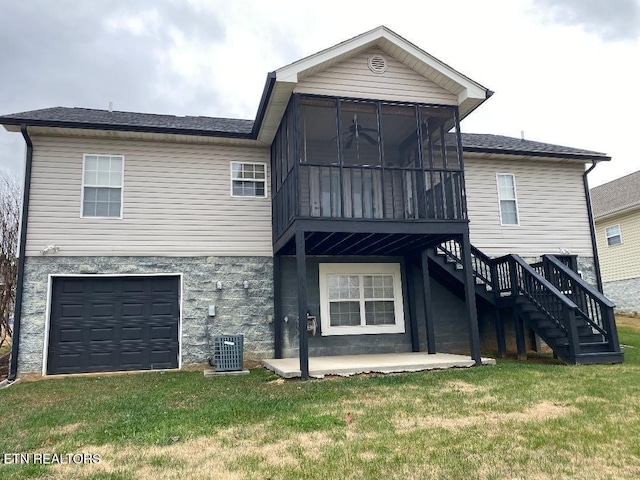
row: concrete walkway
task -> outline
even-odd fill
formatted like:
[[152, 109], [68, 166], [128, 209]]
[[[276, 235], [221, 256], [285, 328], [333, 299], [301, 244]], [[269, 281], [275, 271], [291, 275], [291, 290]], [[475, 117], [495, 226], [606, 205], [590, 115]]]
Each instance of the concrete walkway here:
[[[424, 352], [377, 354], [315, 357], [309, 357], [309, 373], [311, 377], [321, 378], [327, 375], [333, 375], [346, 376], [363, 373], [387, 373], [412, 372], [425, 370], [470, 367], [474, 365], [474, 361], [468, 356], [441, 353], [431, 354]], [[269, 359], [261, 361], [264, 366], [278, 375], [285, 378], [301, 377], [298, 357], [285, 359]], [[483, 365], [494, 365], [496, 360], [489, 358], [482, 358]]]

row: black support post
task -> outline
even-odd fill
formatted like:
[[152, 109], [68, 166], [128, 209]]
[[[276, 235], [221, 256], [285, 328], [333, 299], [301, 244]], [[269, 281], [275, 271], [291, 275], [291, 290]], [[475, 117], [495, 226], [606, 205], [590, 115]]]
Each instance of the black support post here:
[[471, 355], [477, 366], [481, 365], [480, 346], [479, 329], [478, 324], [475, 291], [475, 283], [472, 270], [471, 247], [469, 235], [468, 231], [462, 234], [463, 271], [464, 275], [465, 299], [469, 322], [469, 331]]
[[298, 315], [299, 337], [299, 359], [301, 375], [302, 380], [307, 380], [309, 377], [309, 354], [308, 349], [307, 312], [307, 296], [306, 265], [305, 238], [304, 231], [298, 230], [295, 235], [296, 243], [296, 258], [298, 282]]
[[435, 332], [431, 294], [430, 279], [427, 250], [426, 249], [421, 252], [421, 266], [422, 276], [424, 305], [426, 325], [427, 345], [427, 350], [429, 354], [435, 354], [436, 352]]
[[498, 354], [500, 358], [506, 358], [506, 339], [504, 326], [504, 322], [500, 313], [500, 308], [496, 305], [496, 332], [497, 340]]
[[279, 255], [275, 255], [273, 259], [274, 264], [273, 267], [274, 303], [274, 316], [273, 320], [274, 330], [274, 350], [275, 358], [279, 359], [283, 358], [282, 335], [283, 323], [281, 303], [282, 286], [281, 275], [281, 258]]
[[518, 360], [526, 360], [527, 358], [525, 338], [524, 327], [523, 321], [518, 312], [518, 308], [515, 304], [512, 310], [513, 314], [513, 319], [515, 328], [516, 342]]
[[405, 326], [408, 322], [410, 328], [411, 334], [412, 352], [420, 352], [418, 325], [417, 318], [415, 314], [415, 302], [411, 291], [410, 290], [410, 284], [408, 276], [409, 272], [409, 269], [407, 265], [406, 256], [401, 261], [401, 270], [403, 297], [403, 305], [405, 320]]

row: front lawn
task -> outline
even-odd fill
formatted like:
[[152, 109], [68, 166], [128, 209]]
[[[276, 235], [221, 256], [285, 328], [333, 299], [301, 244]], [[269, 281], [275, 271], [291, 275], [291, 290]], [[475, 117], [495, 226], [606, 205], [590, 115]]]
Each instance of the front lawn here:
[[376, 375], [308, 381], [284, 381], [260, 368], [245, 376], [206, 378], [199, 372], [153, 373], [104, 377], [64, 378], [21, 383], [0, 391], [4, 434], [0, 438], [0, 460], [15, 459], [7, 453], [58, 453], [65, 462], [65, 454], [80, 453], [99, 455], [99, 463], [53, 465], [0, 463], [0, 478], [173, 478], [338, 479], [517, 478], [640, 478], [640, 319], [620, 320], [620, 341], [626, 345], [624, 365], [566, 366], [550, 361], [523, 362], [499, 360], [497, 366], [395, 375]]

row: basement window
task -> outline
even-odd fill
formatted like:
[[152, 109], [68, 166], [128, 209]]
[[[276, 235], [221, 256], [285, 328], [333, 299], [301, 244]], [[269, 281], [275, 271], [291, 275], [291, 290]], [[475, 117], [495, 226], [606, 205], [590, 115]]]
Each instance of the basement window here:
[[262, 163], [251, 163], [231, 162], [231, 195], [234, 197], [253, 197], [266, 198], [266, 164]]
[[608, 246], [613, 246], [618, 245], [622, 243], [621, 234], [621, 229], [620, 224], [608, 227], [605, 230], [605, 234], [607, 241]]
[[124, 169], [124, 157], [120, 155], [95, 155], [85, 154], [83, 164], [83, 180], [81, 217], [109, 217], [122, 218], [123, 173]]
[[321, 328], [323, 336], [395, 333], [405, 332], [400, 267], [399, 263], [345, 264], [336, 264], [324, 263], [319, 265], [320, 278]]

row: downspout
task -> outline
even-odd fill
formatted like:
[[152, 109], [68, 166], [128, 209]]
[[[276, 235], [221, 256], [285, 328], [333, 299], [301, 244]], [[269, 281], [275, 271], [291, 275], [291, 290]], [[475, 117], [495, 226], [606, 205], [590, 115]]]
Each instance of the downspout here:
[[16, 288], [16, 295], [14, 313], [14, 326], [12, 338], [12, 346], [8, 382], [12, 382], [16, 380], [18, 368], [18, 361], [20, 337], [22, 303], [24, 278], [26, 237], [31, 174], [33, 150], [33, 145], [28, 133], [27, 124], [21, 124], [21, 132], [26, 144], [26, 159], [22, 209], [21, 215], [20, 234], [18, 253], [18, 266]]
[[596, 237], [596, 233], [592, 207], [587, 175], [596, 167], [598, 161], [594, 159], [592, 162], [592, 166], [585, 171], [583, 175], [583, 182], [586, 200], [591, 238], [594, 262], [594, 266], [598, 291], [599, 290], [603, 294], [603, 288], [599, 260]]

